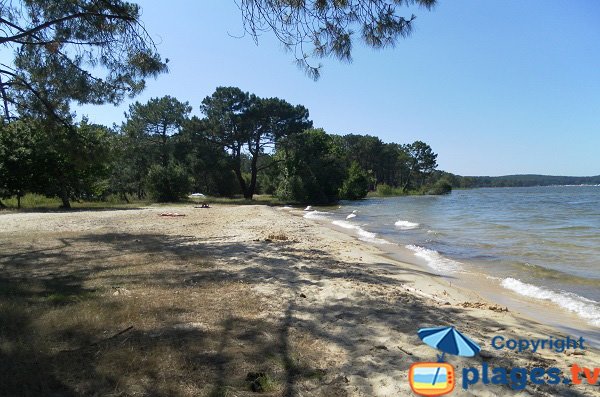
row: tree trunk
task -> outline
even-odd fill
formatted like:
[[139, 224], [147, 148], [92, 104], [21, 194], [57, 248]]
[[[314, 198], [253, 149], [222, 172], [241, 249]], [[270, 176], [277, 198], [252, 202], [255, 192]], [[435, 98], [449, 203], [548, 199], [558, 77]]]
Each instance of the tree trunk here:
[[247, 197], [245, 194], [245, 198], [252, 200], [256, 188], [257, 176], [257, 167], [258, 155], [254, 155], [254, 156], [251, 163], [251, 179], [250, 184], [248, 188], [248, 192]]
[[248, 196], [248, 188], [242, 174], [241, 167], [241, 157], [239, 153], [238, 153], [236, 158], [235, 160], [234, 169], [234, 173], [235, 173], [239, 183], [245, 199], [252, 199], [252, 195]]
[[161, 134], [162, 143], [161, 150], [161, 158], [162, 166], [166, 168], [168, 164], [167, 143], [168, 137], [166, 129], [166, 125], [164, 125]]
[[253, 198], [251, 197], [253, 196], [249, 195], [249, 190], [248, 188], [241, 172], [241, 167], [236, 167], [235, 170], [234, 170], [244, 196], [244, 198], [249, 199]]
[[69, 196], [67, 189], [64, 185], [61, 188], [60, 199], [61, 197], [62, 203], [61, 208], [69, 209], [71, 208]]
[[20, 209], [21, 207], [21, 196], [20, 192], [18, 193], [17, 194], [17, 209]]

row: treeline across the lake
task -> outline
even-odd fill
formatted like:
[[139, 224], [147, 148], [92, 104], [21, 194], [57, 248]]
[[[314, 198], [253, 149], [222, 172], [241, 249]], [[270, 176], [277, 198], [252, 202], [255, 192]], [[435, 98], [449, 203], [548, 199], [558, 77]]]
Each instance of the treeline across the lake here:
[[494, 177], [486, 176], [462, 176], [447, 174], [446, 178], [454, 187], [461, 188], [500, 187], [522, 187], [545, 186], [568, 185], [600, 185], [600, 175], [596, 176], [583, 177], [563, 176], [540, 175], [534, 174], [510, 175]]
[[277, 98], [261, 98], [234, 87], [218, 87], [213, 94], [201, 100], [200, 109], [204, 117], [189, 117], [192, 109], [189, 103], [167, 96], [131, 105], [121, 126], [111, 128], [91, 123], [87, 118], [73, 125], [65, 125], [52, 119], [26, 117], [2, 123], [0, 131], [0, 197], [21, 199], [27, 192], [61, 198], [63, 207], [69, 207], [72, 200], [134, 200], [177, 201], [196, 191], [211, 196], [252, 198], [257, 194], [270, 194], [282, 202], [326, 204], [342, 199], [361, 199], [369, 193], [383, 195], [410, 194], [441, 194], [451, 191], [451, 175], [437, 171], [437, 156], [426, 143], [419, 141], [408, 144], [385, 143], [373, 135], [335, 135], [314, 127], [306, 108]]

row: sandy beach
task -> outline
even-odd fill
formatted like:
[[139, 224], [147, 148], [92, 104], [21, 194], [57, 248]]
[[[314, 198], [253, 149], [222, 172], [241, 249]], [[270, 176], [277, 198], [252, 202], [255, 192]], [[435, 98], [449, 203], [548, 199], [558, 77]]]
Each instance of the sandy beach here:
[[[600, 352], [590, 348], [583, 350], [520, 352], [492, 349], [491, 339], [499, 335], [507, 339], [539, 339], [577, 337], [576, 330], [569, 336], [511, 311], [424, 268], [390, 259], [377, 247], [303, 217], [301, 211], [265, 206], [214, 206], [204, 210], [190, 205], [122, 210], [43, 213], [9, 213], [0, 215], [0, 338], [1, 371], [0, 394], [20, 389], [21, 395], [284, 396], [411, 396], [407, 370], [413, 362], [436, 361], [437, 351], [422, 342], [416, 332], [423, 327], [454, 326], [482, 347], [482, 355], [472, 358], [445, 356], [457, 371], [457, 385], [452, 395], [479, 396], [600, 396], [600, 385], [536, 385], [528, 381], [526, 389], [518, 391], [506, 386], [477, 383], [464, 390], [460, 387], [464, 367], [557, 367], [570, 376], [571, 365], [592, 368], [600, 366]], [[159, 216], [163, 213], [178, 213], [186, 216]]]

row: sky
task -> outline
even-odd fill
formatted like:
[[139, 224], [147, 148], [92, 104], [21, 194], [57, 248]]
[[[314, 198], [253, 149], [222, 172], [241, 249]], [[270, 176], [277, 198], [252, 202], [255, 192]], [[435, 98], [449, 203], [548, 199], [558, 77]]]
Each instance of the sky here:
[[[142, 21], [155, 41], [162, 56], [169, 59], [169, 73], [147, 81], [147, 89], [133, 101], [145, 102], [152, 97], [170, 95], [193, 105], [193, 114], [200, 116], [199, 104], [219, 86], [235, 86], [263, 97], [278, 97], [307, 107], [315, 126], [335, 134], [368, 134], [377, 136], [386, 142], [410, 143], [418, 139], [428, 143], [438, 155], [439, 169], [461, 175], [500, 175], [528, 173], [581, 176], [600, 175], [600, 1], [528, 0], [440, 0], [434, 9], [411, 8], [402, 13], [409, 17], [413, 12], [417, 17], [412, 35], [391, 49], [373, 50], [355, 41], [352, 63], [343, 63], [333, 59], [324, 59], [321, 78], [316, 83], [295, 66], [293, 58], [270, 33], [262, 34], [257, 47], [251, 37], [244, 34], [240, 12], [234, 0], [168, 1], [137, 0], [143, 10]], [[107, 125], [120, 124], [131, 100], [117, 106], [83, 106], [76, 109], [78, 115], [87, 114], [91, 121]]]

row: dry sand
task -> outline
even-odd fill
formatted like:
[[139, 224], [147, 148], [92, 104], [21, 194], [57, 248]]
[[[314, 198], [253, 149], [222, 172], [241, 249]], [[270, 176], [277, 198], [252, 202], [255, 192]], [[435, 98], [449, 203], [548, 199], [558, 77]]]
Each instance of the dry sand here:
[[[0, 358], [18, 363], [19, 371], [46, 371], [38, 382], [51, 382], [55, 395], [182, 395], [237, 396], [252, 395], [252, 372], [265, 374], [268, 396], [412, 396], [407, 379], [409, 365], [422, 361], [435, 361], [437, 352], [420, 341], [416, 332], [421, 327], [454, 325], [484, 348], [482, 356], [473, 358], [446, 357], [456, 367], [458, 383], [453, 395], [490, 396], [600, 396], [600, 386], [577, 385], [539, 386], [529, 383], [524, 391], [516, 392], [505, 386], [478, 384], [465, 391], [460, 388], [462, 367], [481, 367], [484, 362], [491, 367], [558, 367], [568, 372], [572, 364], [600, 368], [600, 354], [591, 348], [580, 354], [557, 353], [546, 350], [536, 353], [496, 351], [489, 344], [494, 335], [523, 339], [559, 337], [561, 333], [487, 302], [474, 292], [451, 286], [448, 281], [423, 268], [388, 259], [375, 247], [282, 209], [263, 206], [215, 206], [209, 209], [195, 209], [190, 206], [157, 207], [129, 210], [52, 213], [17, 213], [0, 215], [0, 280], [3, 286], [18, 285], [32, 300], [14, 300], [2, 307], [0, 320], [8, 321], [7, 313], [22, 317], [26, 338], [4, 330]], [[52, 297], [52, 285], [59, 283], [73, 287], [64, 304], [39, 306], [40, 297]], [[0, 382], [0, 394], [16, 387], [7, 380]], [[160, 217], [160, 212], [178, 212], [185, 217]], [[25, 357], [15, 349], [31, 349]], [[68, 366], [65, 361], [77, 362], [77, 367]], [[35, 387], [23, 394], [35, 395]], [[43, 363], [32, 367], [31, 360]]]

